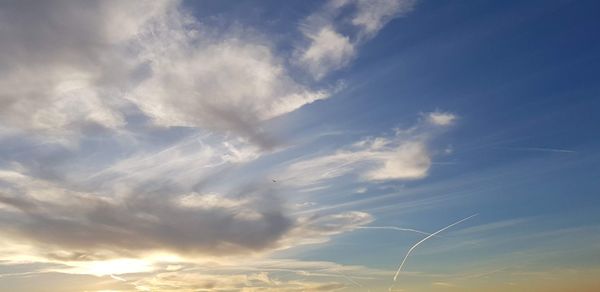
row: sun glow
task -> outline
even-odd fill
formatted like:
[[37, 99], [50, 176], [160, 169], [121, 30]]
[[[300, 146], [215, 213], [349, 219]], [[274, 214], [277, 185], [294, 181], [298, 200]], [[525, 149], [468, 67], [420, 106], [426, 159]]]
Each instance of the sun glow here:
[[115, 260], [97, 261], [76, 264], [70, 271], [79, 274], [86, 274], [98, 276], [115, 275], [134, 273], [149, 272], [153, 270], [152, 264], [144, 260], [136, 259], [113, 259]]

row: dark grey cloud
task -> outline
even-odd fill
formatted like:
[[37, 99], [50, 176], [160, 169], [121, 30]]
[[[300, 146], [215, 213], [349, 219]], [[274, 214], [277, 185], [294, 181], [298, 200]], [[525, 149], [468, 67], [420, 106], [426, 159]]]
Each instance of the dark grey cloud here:
[[240, 194], [240, 199], [230, 201], [228, 205], [221, 204], [184, 206], [177, 202], [178, 197], [170, 197], [163, 194], [154, 196], [134, 195], [118, 200], [82, 195], [70, 195], [67, 203], [42, 201], [26, 195], [0, 195], [0, 203], [18, 210], [9, 217], [2, 217], [1, 225], [5, 236], [9, 235], [42, 246], [69, 251], [65, 253], [49, 253], [49, 257], [76, 260], [87, 260], [99, 258], [98, 252], [107, 251], [113, 254], [128, 255], [144, 254], [144, 252], [164, 250], [182, 254], [201, 254], [222, 255], [257, 252], [274, 247], [280, 238], [294, 226], [293, 220], [285, 215], [277, 200], [271, 195], [258, 190], [245, 190], [250, 193]]
[[65, 183], [53, 182], [23, 175], [16, 172], [0, 172], [0, 236], [8, 242], [25, 244], [33, 248], [30, 252], [53, 262], [92, 261], [123, 257], [141, 257], [148, 253], [160, 251], [192, 257], [201, 255], [220, 256], [266, 252], [276, 249], [323, 242], [340, 233], [352, 230], [373, 220], [369, 213], [355, 212], [299, 217], [292, 215], [278, 189], [271, 185], [249, 185], [239, 188], [234, 188], [226, 194], [207, 191], [201, 182], [194, 185], [186, 185], [170, 179], [156, 179], [154, 175], [142, 180], [125, 180], [116, 188], [110, 179], [104, 182], [109, 185], [100, 192], [88, 192], [65, 188]]

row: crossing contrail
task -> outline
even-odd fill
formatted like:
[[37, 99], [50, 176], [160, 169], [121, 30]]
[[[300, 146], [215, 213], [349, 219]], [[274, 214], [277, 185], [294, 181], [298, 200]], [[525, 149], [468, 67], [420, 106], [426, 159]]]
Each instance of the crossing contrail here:
[[362, 285], [350, 277], [345, 274], [340, 270], [336, 269], [335, 271], [336, 271], [346, 279], [352, 283], [359, 287], [363, 287], [363, 285]]
[[414, 229], [398, 227], [394, 226], [360, 226], [356, 228], [359, 229], [380, 229], [391, 230], [402, 231], [413, 232], [425, 235], [431, 235], [431, 233], [426, 232]]
[[411, 247], [406, 254], [401, 263], [392, 281], [396, 281], [399, 275], [406, 260], [412, 251], [419, 245], [423, 242], [441, 232], [447, 229], [465, 221], [473, 217], [477, 216], [477, 214], [475, 214], [468, 217], [458, 221], [443, 228], [429, 235], [418, 242]]

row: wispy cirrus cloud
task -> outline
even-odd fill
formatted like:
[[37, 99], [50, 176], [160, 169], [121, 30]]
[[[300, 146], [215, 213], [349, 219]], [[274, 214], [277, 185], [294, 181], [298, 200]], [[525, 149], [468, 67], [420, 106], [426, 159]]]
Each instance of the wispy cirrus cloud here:
[[[146, 266], [151, 270], [139, 270], [135, 272], [121, 273], [116, 269], [105, 269], [111, 263], [75, 263], [71, 266], [50, 265], [29, 273], [33, 277], [42, 273], [59, 272], [71, 275], [86, 275], [89, 271], [89, 265], [95, 265], [95, 270], [99, 272], [96, 276], [105, 279], [105, 283], [112, 283], [112, 287], [128, 287], [133, 291], [153, 291], [158, 289], [168, 291], [229, 291], [233, 290], [256, 291], [336, 291], [352, 285], [352, 281], [363, 280], [373, 280], [383, 276], [387, 276], [388, 272], [356, 265], [343, 265], [331, 262], [321, 261], [304, 261], [290, 259], [256, 260], [248, 261], [244, 260], [227, 264], [208, 262], [203, 262], [199, 265], [189, 262], [156, 262]], [[135, 261], [127, 260], [120, 260], [121, 262], [136, 265]], [[297, 280], [293, 277], [301, 277], [303, 280]]]
[[[255, 160], [276, 144], [262, 128], [263, 122], [296, 110], [304, 105], [329, 96], [330, 92], [297, 82], [268, 38], [253, 30], [219, 29], [206, 26], [189, 14], [180, 1], [140, 2], [103, 1], [84, 3], [51, 2], [35, 3], [26, 1], [1, 5], [0, 55], [2, 140], [10, 142], [0, 158], [1, 223], [5, 240], [12, 242], [27, 242], [30, 253], [49, 260], [84, 261], [128, 256], [139, 257], [152, 252], [210, 256], [259, 253], [297, 245], [293, 237], [301, 236], [304, 243], [323, 242], [329, 237], [366, 222], [331, 218], [298, 218], [290, 215], [285, 204], [270, 187], [233, 185], [220, 192], [204, 189], [202, 182], [218, 176], [222, 170]], [[172, 141], [163, 148], [148, 144], [155, 140]], [[180, 128], [188, 128], [189, 137], [181, 139]], [[197, 133], [212, 133], [211, 139]], [[112, 146], [112, 152], [97, 149]], [[104, 146], [98, 145], [99, 132]]]
[[291, 185], [302, 186], [309, 186], [323, 183], [330, 180], [347, 175], [354, 174], [364, 181], [378, 182], [393, 180], [411, 180], [423, 178], [427, 175], [431, 165], [431, 154], [428, 149], [431, 139], [437, 134], [437, 130], [450, 126], [455, 115], [448, 113], [443, 114], [442, 121], [432, 122], [431, 117], [439, 117], [440, 113], [429, 113], [425, 121], [421, 121], [415, 126], [405, 130], [398, 129], [395, 134], [390, 136], [372, 137], [366, 138], [332, 153], [302, 160], [292, 163], [280, 177], [282, 181]]
[[[37, 264], [46, 267], [32, 272], [47, 278], [56, 273], [105, 277], [107, 282], [97, 287], [95, 282], [79, 290], [108, 289], [202, 291], [333, 291], [345, 288], [350, 280], [380, 273], [330, 263], [318, 265], [281, 260], [257, 264], [257, 259], [291, 248], [330, 241], [335, 236], [352, 231], [375, 220], [370, 213], [355, 211], [302, 215], [287, 203], [286, 188], [267, 182], [252, 167], [279, 147], [276, 135], [267, 131], [269, 123], [306, 105], [332, 96], [340, 87], [315, 82], [333, 71], [349, 65], [361, 44], [375, 36], [388, 21], [412, 9], [412, 1], [332, 1], [304, 19], [300, 32], [308, 42], [285, 53], [268, 34], [241, 26], [213, 27], [196, 18], [182, 1], [97, 1], [74, 3], [58, 0], [41, 2], [22, 1], [0, 4], [0, 211], [0, 259], [11, 264]], [[411, 134], [367, 138], [315, 163], [317, 168], [332, 166], [327, 178], [349, 174], [345, 164], [361, 167], [360, 178], [371, 181], [424, 178], [430, 163], [426, 141]], [[209, 275], [198, 263], [219, 271]], [[313, 78], [307, 78], [297, 68], [305, 69]], [[214, 268], [235, 261], [237, 266]], [[274, 273], [290, 273], [294, 277], [281, 277]], [[341, 28], [346, 24], [352, 27], [350, 34]], [[244, 271], [238, 263], [249, 261]]]

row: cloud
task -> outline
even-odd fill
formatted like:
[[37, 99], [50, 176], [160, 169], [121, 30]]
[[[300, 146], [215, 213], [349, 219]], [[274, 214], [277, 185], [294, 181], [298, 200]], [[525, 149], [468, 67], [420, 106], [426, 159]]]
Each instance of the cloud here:
[[456, 119], [455, 115], [451, 113], [441, 112], [436, 112], [438, 111], [434, 112], [431, 112], [426, 115], [427, 121], [434, 125], [443, 126], [448, 126], [453, 124]]
[[[385, 276], [390, 272], [358, 266], [342, 265], [333, 262], [317, 261], [304, 261], [288, 259], [279, 259], [275, 260], [255, 260], [249, 261], [243, 260], [228, 264], [220, 264], [212, 262], [180, 262], [176, 264], [156, 262], [152, 264], [152, 270], [128, 273], [116, 275], [106, 273], [110, 268], [96, 276], [104, 277], [107, 281], [114, 280], [116, 284], [125, 284], [130, 285], [138, 291], [283, 291], [336, 291], [347, 287], [349, 279], [370, 279]], [[62, 273], [84, 275], [92, 271], [100, 271], [117, 261], [98, 263], [89, 262], [78, 263], [74, 266], [61, 266], [54, 268], [47, 268], [46, 271], [53, 271]], [[131, 263], [144, 269], [143, 265], [130, 260], [121, 260], [121, 263]], [[90, 265], [95, 266], [87, 269]]]
[[350, 42], [349, 38], [338, 33], [330, 26], [325, 26], [315, 34], [307, 35], [311, 40], [311, 45], [302, 54], [300, 58], [300, 62], [306, 65], [309, 72], [318, 79], [322, 78], [329, 71], [341, 68], [347, 65], [355, 53], [354, 45]]
[[336, 291], [345, 288], [345, 284], [333, 281], [297, 280], [290, 280], [273, 278], [267, 273], [231, 274], [201, 274], [193, 271], [187, 272], [180, 272], [160, 273], [154, 277], [149, 279], [143, 279], [137, 282], [136, 285], [149, 289], [146, 291], [154, 291], [154, 289], [161, 289], [161, 291], [268, 291], [284, 291], [288, 292], [299, 291]]
[[431, 164], [431, 160], [424, 144], [419, 142], [408, 142], [400, 145], [396, 148], [390, 151], [383, 151], [372, 155], [378, 160], [384, 163], [380, 167], [369, 171], [365, 174], [365, 178], [369, 180], [383, 180], [406, 179], [416, 179], [421, 178], [427, 175], [427, 172]]
[[111, 192], [117, 192], [121, 189], [137, 189], [143, 191], [154, 188], [160, 185], [164, 188], [171, 186], [183, 192], [190, 192], [210, 181], [216, 184], [220, 181], [219, 177], [224, 176], [223, 171], [232, 169], [260, 158], [262, 153], [258, 147], [252, 144], [245, 142], [241, 139], [229, 139], [221, 137], [200, 137], [196, 135], [192, 135], [158, 150], [148, 151], [142, 151], [140, 146], [134, 154], [126, 158], [120, 159], [102, 169], [93, 169], [73, 178], [81, 184], [102, 189], [107, 189]]
[[[421, 123], [407, 130], [398, 130], [394, 136], [371, 137], [361, 140], [351, 145], [338, 150], [333, 153], [302, 160], [289, 165], [280, 180], [291, 185], [306, 186], [321, 184], [329, 180], [351, 174], [355, 174], [364, 181], [412, 180], [426, 177], [431, 166], [431, 156], [428, 145], [432, 137], [437, 133], [433, 130]], [[434, 126], [447, 126], [448, 124], [433, 123]], [[453, 114], [443, 114], [451, 117], [455, 119]], [[439, 116], [433, 113], [426, 116]]]
[[[331, 96], [336, 88], [318, 85], [297, 74], [299, 64], [317, 79], [348, 65], [357, 53], [357, 46], [374, 36], [387, 22], [403, 11], [401, 1], [379, 2], [348, 1], [330, 2], [325, 9], [307, 18], [302, 32], [308, 43], [296, 52], [284, 52], [272, 37], [246, 27], [211, 27], [185, 10], [181, 1], [92, 1], [80, 2], [56, 1], [0, 3], [0, 225], [0, 258], [9, 262], [48, 263], [53, 267], [38, 272], [105, 276], [119, 284], [105, 289], [121, 289], [125, 284], [136, 290], [184, 287], [191, 290], [302, 291], [334, 291], [345, 287], [331, 267], [304, 266], [287, 262], [260, 267], [282, 270], [296, 268], [309, 277], [327, 277], [327, 280], [300, 280], [280, 279], [268, 272], [199, 274], [193, 272], [203, 260], [213, 263], [237, 262], [287, 248], [326, 242], [336, 235], [349, 232], [373, 221], [371, 214], [354, 211], [305, 216], [292, 212], [312, 205], [289, 207], [284, 190], [273, 184], [255, 183], [262, 170], [252, 164], [269, 153], [279, 142], [266, 130], [272, 120]], [[296, 166], [298, 172], [328, 168], [325, 180], [349, 174], [356, 165], [363, 180], [415, 179], [426, 175], [430, 162], [425, 139], [399, 134], [388, 137], [366, 138], [331, 155]], [[351, 33], [341, 29], [341, 18], [353, 27]], [[161, 270], [165, 260], [172, 266]], [[346, 8], [351, 8], [351, 14], [342, 14]], [[143, 275], [132, 280], [131, 273]]]
[[[103, 271], [96, 276], [101, 276], [134, 286], [139, 291], [238, 291], [334, 291], [346, 287], [349, 281], [356, 279], [372, 280], [379, 277], [388, 276], [389, 272], [355, 265], [343, 265], [332, 262], [320, 261], [307, 261], [288, 259], [262, 260], [250, 260], [243, 259], [230, 263], [219, 263], [204, 261], [169, 263], [164, 262], [142, 263], [130, 260], [70, 263], [71, 266], [60, 266], [46, 269], [46, 271], [53, 271], [62, 273], [86, 275], [91, 271]], [[116, 263], [130, 263], [141, 271], [136, 272], [122, 273], [117, 276], [110, 274], [110, 269], [104, 269]], [[149, 264], [153, 267], [151, 271], [143, 271]]]
[[[175, 126], [198, 127], [234, 132], [264, 147], [273, 146], [261, 129], [261, 122], [293, 111], [304, 105], [330, 96], [327, 91], [314, 91], [296, 83], [288, 73], [282, 61], [277, 58], [265, 41], [244, 36], [246, 32], [226, 34], [215, 38], [202, 31], [195, 31], [191, 37], [186, 31], [174, 31], [172, 29], [147, 36], [152, 40], [142, 42], [144, 52], [148, 55], [145, 61], [151, 76], [142, 81], [127, 97], [159, 126]], [[173, 33], [182, 35], [173, 39]]]
[[125, 42], [135, 36], [136, 31], [147, 21], [174, 3], [167, 1], [157, 1], [152, 3], [112, 1], [73, 3], [66, 1], [46, 1], [39, 3], [32, 1], [20, 1], [1, 4], [0, 15], [0, 62], [0, 112], [4, 126], [40, 131], [52, 134], [61, 134], [65, 131], [81, 131], [88, 127], [96, 125], [113, 128], [124, 125], [124, 117], [120, 111], [119, 89], [126, 85], [122, 80], [128, 80], [134, 65], [121, 50]]
[[159, 288], [162, 291], [336, 291], [345, 288], [345, 284], [335, 281], [325, 281], [317, 279], [289, 279], [277, 277], [268, 272], [254, 272], [240, 273], [239, 271], [227, 270], [219, 270], [218, 266], [215, 271], [203, 271], [185, 270], [173, 272], [160, 272], [151, 277], [142, 278], [134, 282], [139, 287], [143, 287], [149, 291], [154, 291]]
[[[336, 291], [346, 287], [345, 280], [330, 270], [337, 269], [373, 274], [370, 270], [359, 266], [344, 266], [329, 262], [307, 262], [288, 260], [281, 260], [277, 262], [258, 262], [242, 267], [231, 265], [225, 266], [207, 262], [197, 266], [190, 263], [180, 263], [176, 265], [161, 263], [152, 264], [152, 270], [148, 270], [146, 263], [123, 259], [99, 263], [81, 262], [71, 266], [59, 265], [13, 265], [28, 272], [7, 274], [3, 273], [1, 277], [4, 288], [16, 291], [41, 291], [39, 283], [49, 284], [54, 290], [69, 291], [231, 291]], [[137, 266], [137, 272], [119, 273], [120, 269]], [[1, 263], [0, 268], [6, 268]]]
[[409, 180], [422, 178], [426, 175], [431, 163], [429, 156], [423, 143], [418, 141], [402, 142], [392, 141], [381, 137], [375, 141], [362, 141], [347, 150], [340, 150], [333, 154], [322, 156], [292, 164], [281, 180], [296, 185], [307, 185], [321, 182], [343, 176], [358, 171], [361, 179], [369, 181], [396, 180]]
[[355, 25], [361, 27], [361, 33], [370, 37], [371, 37], [384, 27], [386, 23], [398, 16], [412, 11], [416, 1], [414, 0], [378, 0], [374, 1], [364, 0], [358, 0], [356, 3], [356, 13], [350, 22]]
[[350, 212], [337, 213], [325, 215], [314, 215], [298, 218], [298, 226], [293, 230], [291, 232], [288, 240], [283, 242], [284, 246], [289, 246], [301, 244], [313, 244], [322, 243], [328, 241], [332, 236], [357, 229], [361, 226], [371, 223], [374, 219], [369, 213], [354, 211], [348, 211]]
[[34, 250], [27, 253], [58, 261], [83, 261], [108, 259], [118, 257], [140, 257], [159, 252], [164, 252], [191, 257], [202, 256], [216, 257], [258, 253], [305, 244], [312, 244], [327, 241], [331, 236], [352, 230], [359, 226], [370, 223], [372, 219], [368, 213], [350, 212], [323, 216], [293, 217], [273, 190], [263, 187], [250, 187], [242, 188], [228, 195], [215, 193], [169, 193], [162, 187], [152, 192], [147, 190], [140, 194], [138, 189], [132, 189], [127, 193], [109, 196], [70, 190], [49, 182], [37, 180], [19, 173], [3, 171], [0, 175], [0, 232], [6, 242], [25, 242]]
[[293, 226], [293, 222], [271, 200], [258, 196], [246, 201], [242, 200], [232, 204], [217, 204], [201, 206], [175, 203], [173, 199], [164, 199], [164, 194], [160, 196], [134, 196], [121, 200], [108, 199], [90, 196], [70, 194], [62, 203], [37, 200], [29, 197], [2, 195], [0, 201], [3, 205], [11, 207], [19, 211], [11, 214], [9, 223], [2, 219], [3, 237], [33, 242], [37, 246], [63, 252], [63, 256], [52, 256], [68, 260], [110, 257], [118, 255], [129, 255], [140, 256], [152, 251], [161, 251], [192, 255], [219, 255], [257, 252], [274, 247], [280, 238]]
[[[307, 40], [306, 44], [298, 48], [296, 52], [297, 64], [306, 69], [316, 80], [321, 79], [331, 72], [347, 66], [356, 55], [357, 47], [373, 37], [392, 19], [412, 10], [415, 1], [409, 0], [380, 0], [376, 1], [360, 0], [330, 0], [320, 10], [310, 15], [301, 23], [300, 28]], [[351, 12], [347, 13], [349, 7]]]
[[95, 1], [83, 3], [71, 3], [67, 1], [47, 1], [43, 3], [20, 1], [14, 5], [3, 4], [0, 15], [0, 84], [0, 119], [5, 127], [54, 136], [78, 135], [87, 133], [99, 127], [112, 130], [124, 130], [133, 114], [140, 112], [157, 126], [166, 127], [180, 126], [233, 133], [265, 148], [273, 147], [275, 141], [261, 129], [264, 121], [293, 111], [305, 105], [330, 96], [328, 90], [314, 89], [296, 82], [286, 67], [286, 63], [273, 48], [269, 39], [252, 30], [221, 30], [203, 25], [182, 9], [179, 1]]

